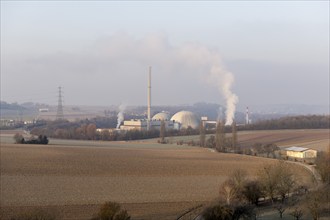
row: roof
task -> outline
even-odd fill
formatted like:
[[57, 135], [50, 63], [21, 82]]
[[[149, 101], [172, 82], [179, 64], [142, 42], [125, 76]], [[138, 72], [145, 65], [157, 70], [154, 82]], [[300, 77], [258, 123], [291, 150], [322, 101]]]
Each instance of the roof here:
[[161, 112], [157, 114], [152, 117], [152, 120], [163, 120], [167, 121], [170, 120], [170, 116], [169, 113], [165, 112]]
[[189, 126], [195, 129], [198, 128], [199, 124], [199, 120], [195, 114], [189, 111], [181, 111], [172, 116], [171, 121], [179, 122], [181, 124], [182, 128], [188, 128]]
[[302, 152], [307, 150], [311, 150], [308, 148], [307, 148], [292, 146], [294, 147], [285, 148], [285, 150], [289, 151]]

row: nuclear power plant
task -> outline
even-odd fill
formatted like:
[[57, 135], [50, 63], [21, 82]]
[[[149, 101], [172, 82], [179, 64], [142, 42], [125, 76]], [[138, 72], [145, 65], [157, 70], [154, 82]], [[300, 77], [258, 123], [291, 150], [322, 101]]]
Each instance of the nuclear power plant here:
[[182, 111], [178, 112], [171, 117], [168, 112], [162, 112], [158, 113], [151, 117], [151, 78], [151, 67], [149, 67], [148, 81], [147, 92], [147, 119], [140, 119], [124, 120], [122, 125], [120, 125], [119, 129], [124, 131], [133, 130], [133, 129], [142, 131], [143, 130], [148, 130], [155, 129], [160, 130], [161, 125], [163, 120], [166, 129], [176, 129], [178, 130], [182, 128], [186, 128], [190, 127], [195, 129], [198, 128], [200, 121], [198, 117], [193, 113], [189, 111]]

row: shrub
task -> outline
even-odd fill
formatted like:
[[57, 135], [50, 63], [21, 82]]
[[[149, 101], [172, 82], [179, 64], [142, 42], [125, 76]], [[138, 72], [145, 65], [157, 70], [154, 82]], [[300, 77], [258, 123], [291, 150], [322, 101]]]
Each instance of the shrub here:
[[13, 138], [16, 144], [20, 144], [24, 143], [25, 140], [24, 139], [23, 135], [19, 134], [20, 133], [16, 133]]
[[121, 210], [121, 208], [119, 204], [115, 202], [105, 202], [101, 207], [96, 217], [92, 218], [92, 220], [130, 220], [130, 216], [128, 214], [126, 210]]
[[234, 217], [233, 216], [234, 211], [229, 206], [215, 205], [217, 206], [210, 207], [206, 209], [203, 213], [203, 216], [205, 220], [211, 220], [215, 219], [226, 220], [230, 220]]
[[247, 219], [251, 219], [256, 216], [255, 215], [255, 211], [253, 206], [247, 205], [241, 205], [233, 206], [218, 204], [204, 210], [202, 214], [203, 218], [206, 220], [216, 220], [214, 219], [221, 220], [232, 220]]
[[297, 207], [289, 214], [294, 217], [295, 220], [300, 220], [302, 218], [303, 214], [302, 210]]

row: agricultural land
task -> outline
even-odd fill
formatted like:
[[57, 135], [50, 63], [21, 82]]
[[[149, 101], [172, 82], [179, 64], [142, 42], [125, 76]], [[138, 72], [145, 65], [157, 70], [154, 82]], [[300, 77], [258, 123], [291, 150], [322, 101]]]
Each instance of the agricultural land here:
[[[206, 204], [217, 198], [219, 191], [219, 187], [234, 170], [240, 168], [246, 170], [252, 179], [263, 165], [277, 162], [273, 159], [225, 153], [218, 153], [211, 149], [197, 147], [181, 146], [174, 144], [158, 144], [152, 140], [133, 142], [74, 141], [50, 139], [49, 146], [13, 144], [12, 132], [2, 131], [1, 136], [1, 215], [2, 219], [10, 219], [13, 213], [17, 213], [36, 208], [41, 208], [55, 212], [62, 219], [90, 219], [102, 203], [109, 201], [117, 201], [129, 212], [133, 219], [175, 219], [187, 210], [200, 204]], [[240, 144], [248, 144], [256, 142], [273, 142], [281, 146], [288, 146], [292, 145], [309, 146], [319, 150], [326, 149], [326, 145], [329, 141], [329, 130], [291, 130], [289, 131], [256, 131], [242, 132], [238, 134]], [[291, 164], [299, 176], [299, 180], [306, 185], [313, 185], [313, 178], [311, 173], [302, 166]]]

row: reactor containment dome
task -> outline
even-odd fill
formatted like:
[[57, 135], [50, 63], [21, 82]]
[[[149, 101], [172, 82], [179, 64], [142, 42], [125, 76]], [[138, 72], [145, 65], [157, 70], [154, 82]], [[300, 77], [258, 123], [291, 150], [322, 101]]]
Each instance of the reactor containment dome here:
[[170, 114], [166, 112], [162, 112], [155, 114], [152, 118], [152, 120], [163, 121], [169, 121], [170, 119]]
[[179, 111], [181, 112], [177, 112], [176, 114], [172, 116], [171, 121], [175, 121], [175, 122], [180, 124], [180, 128], [188, 128], [189, 126], [194, 129], [197, 129], [199, 126], [199, 121], [197, 116], [193, 113], [189, 111]]

